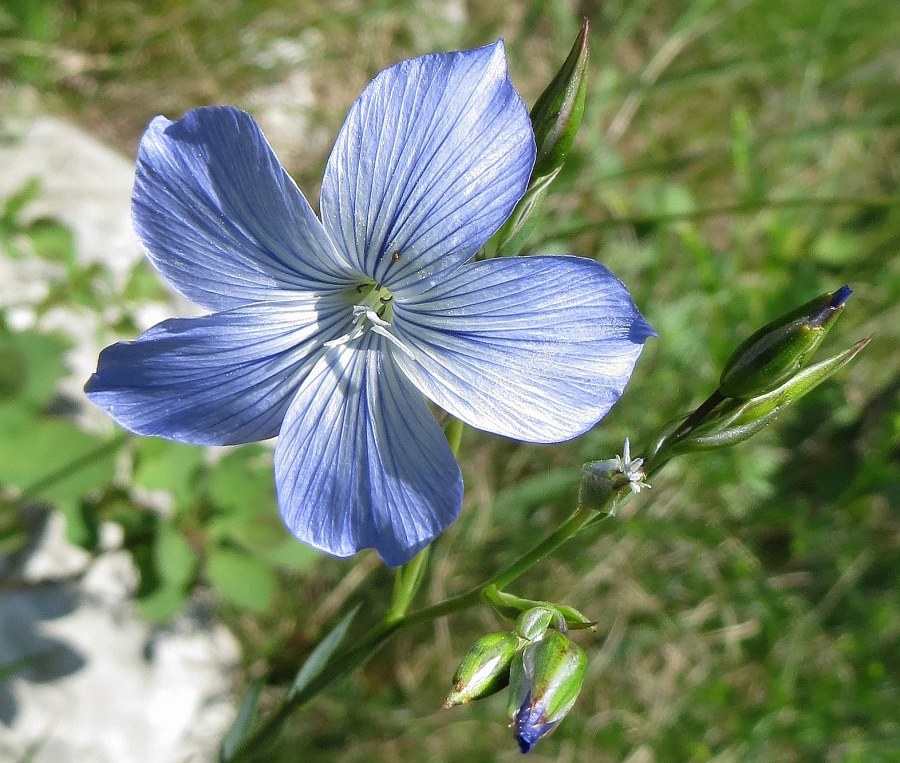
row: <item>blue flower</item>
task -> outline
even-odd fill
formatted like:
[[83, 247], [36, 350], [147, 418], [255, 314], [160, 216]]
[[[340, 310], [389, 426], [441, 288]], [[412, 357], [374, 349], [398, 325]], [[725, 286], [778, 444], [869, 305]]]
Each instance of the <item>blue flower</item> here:
[[275, 477], [282, 518], [297, 538], [338, 557], [373, 547], [388, 565], [403, 564], [455, 520], [464, 490], [458, 466], [427, 401], [479, 429], [530, 442], [558, 442], [583, 433], [602, 417], [620, 395], [650, 330], [621, 283], [602, 266], [588, 259], [560, 256], [499, 259], [467, 263], [506, 219], [526, 188], [536, 152], [527, 109], [509, 81], [501, 42], [476, 50], [426, 56], [396, 64], [378, 75], [352, 106], [328, 161], [320, 195], [321, 221], [282, 167], [251, 116], [229, 107], [195, 109], [176, 122], [157, 116], [139, 145], [133, 203], [133, 222], [151, 263], [180, 293], [213, 313], [202, 317], [167, 319], [136, 339], [106, 348], [85, 388], [90, 399], [131, 432], [200, 444], [235, 444], [279, 436], [275, 451]]

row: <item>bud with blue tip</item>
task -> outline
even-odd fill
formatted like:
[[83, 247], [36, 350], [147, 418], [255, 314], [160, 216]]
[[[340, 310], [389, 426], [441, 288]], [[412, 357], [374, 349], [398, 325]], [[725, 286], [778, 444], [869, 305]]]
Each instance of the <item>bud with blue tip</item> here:
[[667, 426], [657, 438], [649, 456], [649, 472], [657, 469], [674, 456], [682, 453], [732, 445], [747, 439], [770, 423], [785, 409], [853, 360], [869, 342], [871, 337], [861, 340], [851, 347], [815, 365], [808, 365], [814, 353], [842, 311], [852, 292], [846, 285], [833, 292], [825, 293], [767, 325], [742, 342], [729, 359], [721, 375], [718, 389], [690, 415]]
[[510, 702], [509, 711], [516, 739], [522, 752], [528, 753], [538, 741], [552, 731], [573, 706], [582, 687], [587, 665], [587, 657], [584, 651], [564, 634], [553, 630], [548, 630], [542, 638], [525, 646], [513, 661], [510, 678]]
[[722, 396], [737, 399], [747, 399], [770, 391], [778, 387], [804, 368], [842, 311], [852, 292], [849, 286], [845, 285], [834, 292], [825, 293], [760, 329], [739, 345], [727, 362], [720, 378], [719, 391]]

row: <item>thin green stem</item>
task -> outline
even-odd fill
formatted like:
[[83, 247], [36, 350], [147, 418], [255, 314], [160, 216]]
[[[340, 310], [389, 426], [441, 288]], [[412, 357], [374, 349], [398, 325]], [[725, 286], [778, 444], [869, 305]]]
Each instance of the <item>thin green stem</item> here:
[[424, 578], [430, 553], [430, 546], [422, 550], [411, 560], [395, 570], [394, 584], [390, 602], [384, 620], [388, 622], [392, 622], [403, 617], [410, 605]]
[[[597, 511], [579, 506], [558, 528], [511, 564], [478, 586], [451, 598], [375, 626], [350, 648], [330, 661], [318, 676], [300, 691], [286, 699], [260, 726], [246, 738], [228, 763], [247, 763], [267, 749], [292, 713], [336, 680], [347, 675], [375, 655], [387, 640], [398, 631], [435, 620], [480, 605], [485, 601], [484, 592], [489, 586], [501, 589], [519, 577], [592, 522], [597, 515]], [[610, 493], [610, 505], [618, 504], [631, 494], [627, 487]]]

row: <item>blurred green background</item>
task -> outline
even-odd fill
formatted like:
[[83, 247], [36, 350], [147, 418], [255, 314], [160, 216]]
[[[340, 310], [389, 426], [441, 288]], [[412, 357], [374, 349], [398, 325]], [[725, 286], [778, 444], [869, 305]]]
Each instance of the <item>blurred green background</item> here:
[[[0, 97], [29, 98], [131, 154], [147, 121], [159, 112], [173, 118], [196, 105], [225, 102], [270, 115], [288, 103], [297, 119], [271, 138], [303, 191], [314, 200], [331, 141], [353, 99], [378, 70], [402, 58], [505, 39], [513, 81], [531, 105], [566, 55], [584, 17], [591, 21], [591, 76], [583, 129], [552, 194], [531, 250], [596, 257], [621, 277], [660, 337], [648, 343], [626, 395], [596, 430], [562, 447], [523, 446], [466, 431], [460, 454], [467, 490], [463, 516], [438, 542], [420, 602], [436, 600], [478, 583], [554, 527], [571, 507], [581, 462], [619, 454], [626, 434], [638, 456], [658, 427], [706, 397], [730, 351], [751, 331], [796, 305], [848, 282], [855, 293], [822, 352], [830, 354], [871, 333], [876, 337], [856, 362], [746, 444], [674, 461], [623, 514], [512, 586], [519, 595], [564, 601], [600, 621], [596, 631], [577, 634], [591, 658], [585, 689], [569, 718], [530, 755], [533, 761], [900, 761], [900, 431], [898, 337], [900, 333], [900, 132], [900, 5], [882, 0], [488, 1], [151, 0], [147, 2], [5, 0], [0, 6]], [[213, 590], [218, 614], [243, 644], [243, 665], [233, 682], [236, 700], [256, 677], [266, 679], [263, 708], [276, 701], [322, 630], [358, 601], [364, 603], [357, 627], [378, 620], [390, 592], [391, 576], [370, 553], [345, 562], [324, 558], [295, 543], [281, 526], [274, 499], [269, 448], [248, 445], [211, 460], [201, 448], [79, 430], [56, 393], [66, 339], [51, 333], [14, 331], [0, 315], [0, 498], [0, 552], [24, 542], [24, 504], [38, 500], [65, 514], [70, 540], [96, 550], [100, 521], [119, 522], [141, 576], [136, 595], [144, 616], [164, 624], [198, 588]], [[505, 696], [450, 711], [439, 710], [457, 662], [477, 635], [505, 626], [485, 609], [401, 634], [368, 666], [318, 699], [292, 722], [275, 761], [511, 761], [519, 757], [505, 718]], [[0, 202], [0, 246], [8, 259], [46, 258], [61, 266], [37, 314], [62, 304], [97, 311], [116, 305], [104, 341], [137, 334], [136, 305], [163, 295], [163, 287], [143, 264], [117, 292], [102, 267], [79, 265], [65, 226], [27, 214], [41, 188], [30, 186]], [[160, 489], [171, 494], [171, 517], [155, 512], [145, 496]]]

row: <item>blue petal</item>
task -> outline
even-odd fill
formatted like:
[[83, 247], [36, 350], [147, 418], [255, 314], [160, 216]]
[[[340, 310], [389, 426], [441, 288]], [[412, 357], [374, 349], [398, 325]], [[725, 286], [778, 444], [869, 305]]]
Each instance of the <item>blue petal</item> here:
[[148, 330], [135, 341], [115, 344], [101, 352], [97, 370], [84, 387], [89, 398], [129, 431], [199, 444], [232, 444], [266, 439], [276, 435], [300, 380], [316, 360], [321, 342], [341, 335], [350, 328], [350, 310], [341, 300], [308, 298], [256, 304], [203, 317], [167, 320]]
[[530, 442], [558, 442], [581, 434], [603, 417], [623, 392], [646, 338], [654, 333], [633, 304], [625, 287], [605, 267], [591, 260], [574, 257], [530, 257], [488, 260], [468, 265], [451, 274], [441, 285], [422, 294], [411, 288], [395, 292], [394, 332], [412, 351], [414, 358], [399, 352], [396, 362], [423, 393], [453, 415], [479, 429]]
[[288, 411], [275, 451], [275, 473], [281, 511], [285, 523], [299, 539], [333, 555], [344, 557], [366, 548], [374, 548], [389, 566], [402, 565], [454, 521], [460, 509], [463, 487], [460, 472], [445, 438], [420, 393], [401, 375], [390, 353], [378, 348], [385, 340], [371, 332], [355, 342], [330, 349], [306, 379]]
[[274, 290], [318, 290], [347, 286], [347, 265], [342, 261], [305, 198], [281, 166], [255, 122], [248, 114], [229, 107], [209, 107], [192, 110], [176, 123], [159, 116], [152, 121], [139, 144], [132, 210], [135, 229], [147, 249], [149, 259], [177, 290], [197, 304], [212, 309], [225, 309], [272, 298]]
[[468, 260], [503, 223], [526, 188], [535, 155], [534, 140], [527, 109], [509, 81], [502, 42], [472, 51], [430, 55], [398, 63], [379, 74], [352, 106], [328, 161], [321, 194], [322, 222], [356, 267], [390, 288], [412, 279], [430, 282], [434, 275]]

